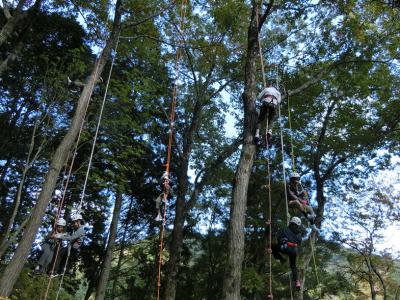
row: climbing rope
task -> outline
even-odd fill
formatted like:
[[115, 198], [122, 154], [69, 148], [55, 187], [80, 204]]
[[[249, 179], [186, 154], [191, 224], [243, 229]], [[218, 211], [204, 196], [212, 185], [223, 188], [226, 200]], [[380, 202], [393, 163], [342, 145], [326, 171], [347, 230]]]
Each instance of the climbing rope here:
[[167, 206], [169, 187], [169, 180], [170, 168], [172, 149], [174, 130], [175, 114], [177, 99], [177, 95], [178, 83], [180, 67], [180, 62], [182, 55], [182, 49], [184, 41], [184, 23], [186, 14], [187, 6], [187, 0], [182, 0], [180, 13], [179, 36], [178, 46], [176, 51], [175, 64], [175, 78], [173, 88], [171, 106], [170, 110], [169, 131], [169, 137], [167, 151], [167, 157], [165, 167], [163, 187], [163, 201], [164, 203], [163, 208], [161, 228], [160, 227], [159, 248], [158, 270], [157, 279], [157, 300], [160, 300], [161, 294], [161, 271], [163, 263], [164, 237], [166, 220], [167, 212]]
[[[268, 274], [269, 274], [268, 279], [269, 292], [267, 296], [268, 300], [273, 298], [272, 283], [272, 248], [271, 250], [272, 242], [272, 200], [271, 181], [270, 164], [270, 160], [267, 156], [267, 175], [268, 197], [268, 216], [267, 225], [269, 226], [268, 245], [267, 251], [268, 255], [268, 269], [269, 267]], [[263, 11], [262, 10], [263, 0], [260, 0], [260, 8], [256, 5], [256, 21], [258, 36], [258, 41], [259, 55], [261, 67], [263, 84], [264, 90], [267, 86], [265, 71], [263, 56], [262, 43], [261, 43], [259, 27], [259, 16], [260, 18], [259, 10]], [[269, 156], [269, 148], [268, 135], [266, 134], [265, 136], [267, 152]], [[268, 114], [266, 117], [267, 121], [266, 128], [266, 132], [268, 132], [269, 128]]]
[[98, 134], [101, 123], [104, 108], [108, 92], [110, 82], [113, 68], [117, 54], [119, 42], [119, 35], [118, 33], [116, 44], [114, 50], [114, 54], [112, 58], [111, 64], [108, 76], [104, 94], [102, 101], [101, 107], [100, 111], [96, 128], [95, 135], [93, 139], [91, 151], [88, 164], [84, 183], [79, 204], [78, 211], [79, 212], [81, 211], [82, 205], [85, 195], [88, 180], [94, 154], [95, 147], [97, 142]]
[[291, 115], [290, 98], [289, 93], [288, 93], [285, 88], [285, 92], [287, 96], [287, 100], [288, 118], [289, 128], [290, 136], [289, 134], [291, 149], [291, 157], [292, 171], [294, 172], [296, 171], [295, 160], [294, 151], [293, 140], [293, 136], [291, 119]]
[[[55, 228], [59, 218], [60, 218], [62, 208], [64, 203], [67, 190], [70, 180], [75, 160], [77, 153], [78, 145], [80, 140], [84, 125], [86, 116], [91, 99], [91, 96], [86, 106], [84, 114], [79, 131], [77, 139], [75, 144], [74, 151], [71, 162], [64, 188], [63, 187], [63, 192], [56, 216], [53, 228]], [[53, 262], [51, 272], [53, 275], [56, 262], [58, 257], [59, 251], [59, 246], [57, 249]], [[46, 290], [44, 300], [47, 300], [50, 287], [51, 286], [52, 276], [50, 276]], [[94, 77], [97, 77], [99, 65], [96, 61], [96, 68], [94, 73]], [[92, 94], [94, 87], [95, 83], [93, 81], [90, 87], [90, 95]]]
[[320, 288], [320, 284], [318, 272], [317, 266], [316, 262], [315, 253], [314, 247], [312, 239], [310, 239], [311, 250], [312, 254], [313, 264], [315, 274], [317, 282], [318, 290], [320, 295], [319, 299], [322, 299], [322, 292]]
[[[107, 97], [109, 86], [114, 65], [117, 54], [119, 42], [119, 33], [118, 35], [116, 43], [114, 50], [114, 55], [113, 55], [109, 72], [103, 97], [100, 111], [96, 128], [95, 135], [93, 139], [91, 151], [88, 164], [86, 173], [80, 201], [78, 208], [78, 213], [82, 212], [81, 211], [82, 205], [84, 198], [91, 167], [94, 154], [95, 147], [97, 143], [98, 134], [102, 119], [105, 104]], [[68, 246], [68, 251], [62, 274], [57, 293], [56, 300], [58, 300], [62, 286], [71, 252], [71, 245]]]
[[284, 189], [285, 199], [286, 217], [286, 221], [287, 225], [289, 225], [290, 217], [288, 205], [287, 186], [286, 177], [285, 160], [284, 149], [283, 130], [282, 119], [281, 114], [281, 110], [279, 105], [278, 108], [278, 115], [280, 127], [280, 137], [281, 143], [282, 163], [282, 169], [283, 175]]

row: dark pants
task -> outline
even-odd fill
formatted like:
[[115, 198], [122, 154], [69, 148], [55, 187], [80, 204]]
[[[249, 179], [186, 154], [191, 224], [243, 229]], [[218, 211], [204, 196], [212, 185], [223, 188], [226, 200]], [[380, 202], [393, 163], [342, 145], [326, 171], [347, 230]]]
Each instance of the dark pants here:
[[40, 265], [41, 269], [41, 271], [46, 272], [48, 268], [48, 267], [51, 262], [53, 258], [54, 250], [54, 244], [46, 243], [45, 242], [42, 246], [42, 253], [38, 261], [38, 265]]
[[[66, 273], [68, 273], [69, 269], [69, 268], [72, 264], [72, 262], [76, 259], [79, 250], [73, 248], [65, 247], [61, 249], [60, 249], [54, 269], [58, 274], [60, 274], [64, 272], [64, 268], [66, 268]], [[71, 252], [68, 254], [69, 250]]]
[[261, 108], [260, 107], [260, 112], [257, 124], [257, 129], [260, 129], [260, 125], [265, 119], [267, 116], [268, 125], [268, 129], [271, 129], [275, 120], [277, 115], [276, 112], [276, 106], [275, 106], [271, 103], [263, 102]]
[[298, 272], [296, 264], [297, 254], [297, 247], [285, 247], [285, 245], [279, 244], [272, 244], [271, 248], [273, 256], [277, 259], [282, 260], [284, 259], [281, 254], [283, 254], [288, 255], [289, 259], [290, 267], [291, 268], [293, 281], [299, 280], [298, 279]]

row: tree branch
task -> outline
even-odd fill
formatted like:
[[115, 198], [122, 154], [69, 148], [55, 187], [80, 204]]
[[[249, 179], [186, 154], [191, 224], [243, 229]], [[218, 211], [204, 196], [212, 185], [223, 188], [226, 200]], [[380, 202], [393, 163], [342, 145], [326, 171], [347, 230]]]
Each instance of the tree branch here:
[[264, 13], [261, 17], [259, 22], [258, 31], [261, 31], [261, 29], [263, 25], [263, 24], [270, 13], [271, 13], [274, 2], [275, 1], [271, 0], [268, 4], [268, 5]]
[[12, 18], [12, 16], [9, 10], [9, 5], [6, 0], [4, 0], [2, 1], [3, 5], [3, 12], [6, 19], [8, 20]]
[[125, 28], [134, 27], [146, 22], [160, 15], [169, 10], [174, 6], [176, 1], [172, 1], [170, 5], [169, 5], [165, 8], [160, 10], [153, 14], [135, 23], [127, 23], [122, 27]]
[[[237, 138], [230, 144], [225, 146], [225, 147], [215, 159], [209, 165], [205, 167], [197, 173], [195, 180], [195, 186], [190, 199], [187, 203], [185, 209], [186, 211], [190, 211], [197, 201], [199, 195], [202, 191], [205, 186], [208, 182], [209, 179], [220, 165], [229, 157], [234, 153], [243, 142], [241, 138]], [[202, 178], [200, 181], [200, 176]]]

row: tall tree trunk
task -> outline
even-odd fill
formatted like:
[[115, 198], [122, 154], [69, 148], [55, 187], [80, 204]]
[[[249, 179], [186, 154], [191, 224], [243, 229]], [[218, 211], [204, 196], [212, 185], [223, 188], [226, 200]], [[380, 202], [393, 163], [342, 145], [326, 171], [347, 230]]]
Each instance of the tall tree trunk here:
[[[119, 251], [118, 260], [116, 268], [116, 274], [119, 274], [124, 256], [124, 252], [126, 245], [126, 237], [128, 230], [129, 220], [129, 216], [131, 212], [133, 204], [133, 197], [131, 197], [128, 210], [127, 212], [123, 234], [122, 236], [121, 243]], [[113, 284], [111, 294], [111, 299], [115, 299], [117, 297], [115, 296], [118, 280], [118, 276], [114, 276]]]
[[[199, 115], [196, 117], [194, 113], [193, 115], [192, 123], [186, 131], [183, 144], [183, 152], [179, 168], [177, 172], [178, 184], [177, 198], [175, 206], [175, 212], [174, 227], [172, 233], [172, 237], [170, 245], [170, 255], [167, 268], [167, 279], [165, 287], [165, 300], [175, 300], [178, 266], [181, 256], [185, 216], [185, 198], [188, 186], [188, 178], [187, 174], [189, 166], [189, 160], [193, 142], [193, 135], [197, 127]], [[198, 99], [195, 106], [199, 106], [200, 99]]]
[[118, 223], [121, 210], [122, 202], [122, 192], [118, 189], [117, 191], [112, 220], [110, 227], [110, 231], [108, 241], [105, 257], [102, 267], [101, 272], [96, 291], [96, 295], [95, 300], [103, 300], [105, 297], [107, 284], [111, 268], [112, 257], [114, 249], [117, 232]]
[[[223, 299], [228, 300], [240, 300], [240, 290], [242, 265], [244, 254], [244, 234], [245, 216], [247, 205], [247, 191], [256, 149], [253, 139], [256, 127], [257, 115], [255, 102], [256, 94], [256, 63], [259, 51], [258, 44], [258, 40], [259, 28], [263, 26], [263, 21], [257, 22], [257, 9], [258, 1], [252, 1], [252, 8], [250, 24], [248, 30], [248, 44], [245, 71], [244, 91], [242, 97], [244, 108], [243, 144], [240, 159], [235, 174], [230, 212], [230, 220], [228, 232], [228, 259], [223, 282]], [[268, 9], [262, 19], [265, 20]], [[269, 3], [272, 5], [273, 1]]]
[[170, 247], [170, 255], [167, 272], [168, 275], [165, 287], [165, 300], [174, 300], [176, 295], [177, 277], [179, 270], [179, 262], [181, 258], [181, 254], [184, 234], [184, 223], [188, 213], [195, 204], [199, 195], [207, 182], [207, 178], [212, 175], [215, 169], [237, 150], [240, 140], [236, 140], [231, 144], [226, 146], [213, 161], [198, 173], [204, 175], [199, 183], [196, 178], [194, 189], [189, 200], [185, 201], [188, 185], [188, 179], [187, 175], [189, 164], [189, 158], [192, 147], [194, 134], [196, 131], [200, 122], [200, 117], [203, 106], [206, 102], [198, 100], [196, 103], [191, 125], [189, 126], [186, 134], [185, 135], [183, 153], [181, 164], [178, 170], [178, 188], [174, 223], [174, 227]]
[[58, 177], [62, 167], [67, 157], [68, 152], [70, 151], [77, 136], [81, 125], [84, 119], [86, 109], [92, 94], [93, 88], [103, 70], [112, 50], [115, 46], [121, 25], [121, 0], [118, 0], [116, 4], [113, 29], [104, 49], [96, 62], [91, 74], [87, 80], [79, 99], [76, 110], [72, 119], [70, 128], [65, 136], [56, 150], [52, 160], [38, 199], [24, 234], [10, 262], [7, 266], [0, 280], [0, 296], [7, 297], [11, 294], [13, 287], [21, 272], [32, 245], [46, 208], [50, 200], [57, 182]]
[[369, 258], [369, 262], [372, 269], [375, 274], [378, 278], [382, 286], [383, 292], [383, 300], [387, 300], [388, 298], [387, 292], [387, 288], [384, 280], [383, 277], [375, 266], [375, 265], [372, 261], [372, 253], [371, 253]]

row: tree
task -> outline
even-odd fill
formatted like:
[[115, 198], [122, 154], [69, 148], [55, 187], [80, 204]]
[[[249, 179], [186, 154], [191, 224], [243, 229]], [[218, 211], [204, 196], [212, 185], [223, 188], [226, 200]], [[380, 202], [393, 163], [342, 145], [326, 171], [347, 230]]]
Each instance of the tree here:
[[388, 299], [391, 293], [388, 285], [394, 286], [389, 276], [394, 262], [390, 254], [377, 248], [384, 240], [382, 233], [389, 225], [399, 221], [398, 209], [397, 204], [399, 196], [395, 191], [392, 184], [383, 184], [375, 178], [371, 178], [365, 183], [366, 189], [361, 191], [359, 186], [354, 190], [349, 187], [346, 194], [342, 195], [346, 209], [341, 213], [333, 208], [329, 211], [343, 220], [342, 232], [336, 231], [333, 232], [335, 239], [352, 250], [347, 257], [348, 261], [348, 265], [344, 267], [347, 272], [361, 281], [366, 281], [370, 288], [371, 299], [377, 299], [378, 295], [382, 295], [384, 299]]
[[247, 191], [256, 149], [253, 139], [253, 135], [255, 130], [257, 114], [255, 105], [256, 91], [256, 65], [259, 54], [259, 42], [258, 44], [259, 33], [272, 8], [273, 0], [269, 3], [265, 11], [258, 13], [258, 1], [252, 1], [250, 22], [248, 30], [247, 48], [244, 84], [244, 91], [242, 96], [244, 112], [243, 137], [243, 141], [240, 159], [236, 170], [232, 194], [232, 197], [228, 238], [228, 261], [224, 276], [223, 293], [224, 299], [240, 299], [240, 288], [241, 276], [244, 248], [244, 232], [243, 232], [247, 198]]
[[12, 290], [12, 288], [20, 273], [31, 246], [45, 210], [55, 186], [57, 177], [78, 133], [80, 127], [84, 119], [85, 113], [94, 87], [114, 46], [119, 35], [121, 18], [121, 2], [117, 1], [112, 32], [105, 47], [95, 65], [90, 77], [87, 79], [76, 109], [74, 117], [71, 122], [70, 128], [57, 149], [55, 153], [40, 194], [27, 227], [14, 255], [4, 272], [0, 281], [0, 295], [5, 296], [9, 296]]

